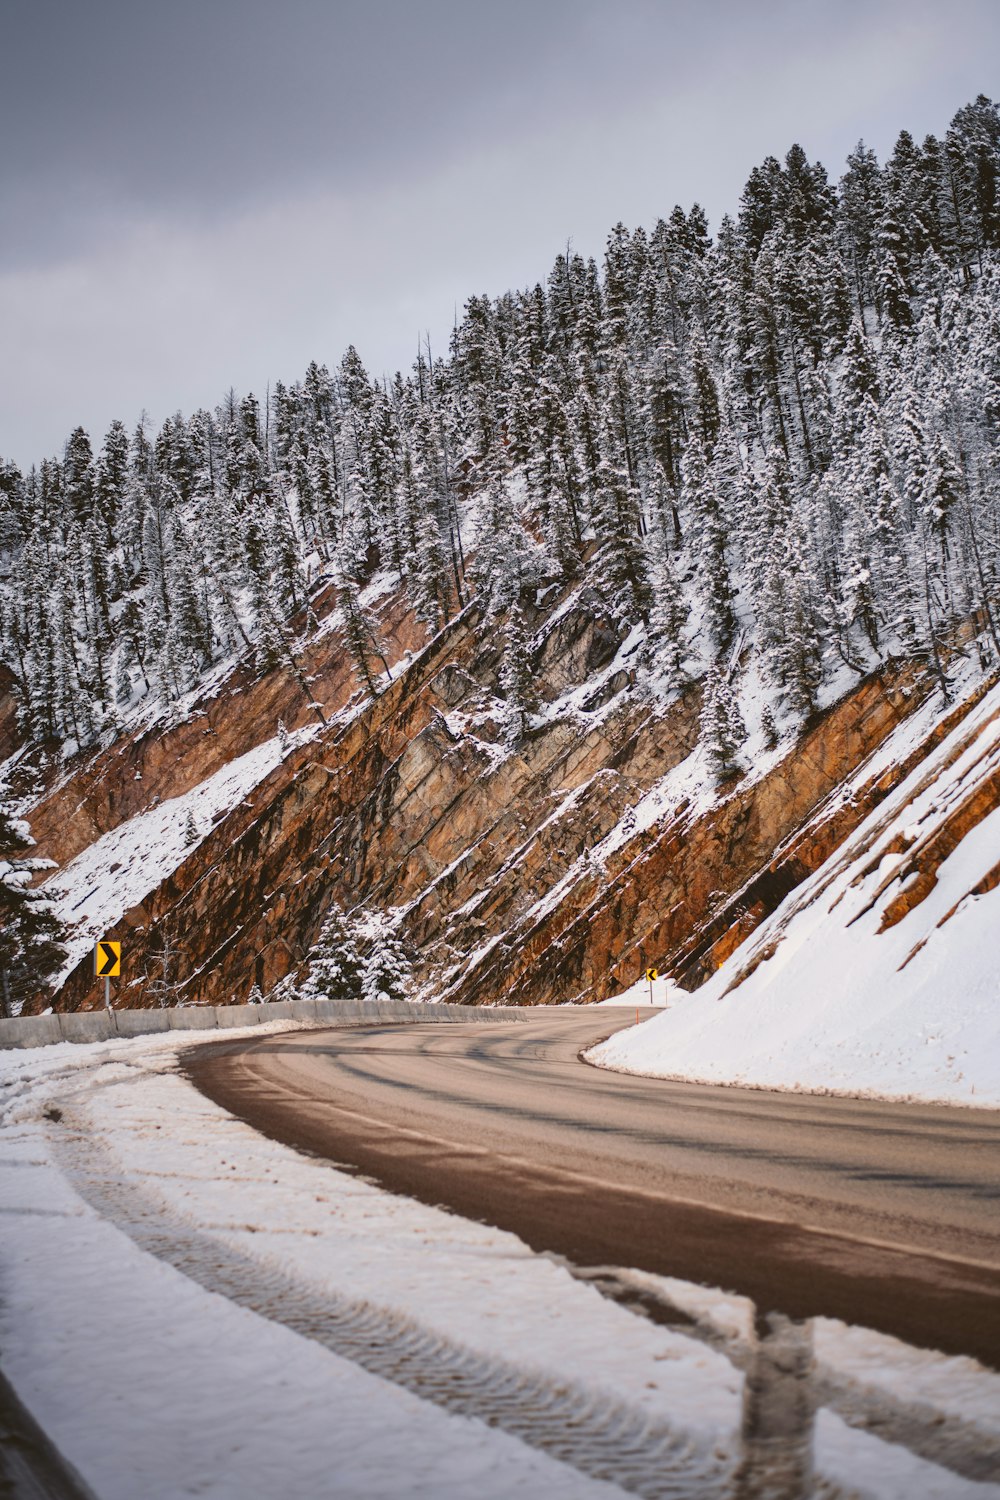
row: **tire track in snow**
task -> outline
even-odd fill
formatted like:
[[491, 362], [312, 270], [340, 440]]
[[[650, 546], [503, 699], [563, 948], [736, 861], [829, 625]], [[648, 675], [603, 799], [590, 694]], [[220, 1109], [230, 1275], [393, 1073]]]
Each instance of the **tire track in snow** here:
[[[811, 1377], [816, 1407], [825, 1407], [835, 1412], [847, 1425], [872, 1434], [889, 1443], [904, 1447], [916, 1456], [974, 1482], [994, 1482], [999, 1474], [995, 1433], [985, 1430], [975, 1421], [940, 1412], [928, 1402], [907, 1402], [898, 1396], [856, 1378], [849, 1377], [819, 1359]], [[724, 1356], [744, 1375], [752, 1362], [752, 1348], [743, 1339], [715, 1328], [709, 1320], [695, 1320], [665, 1294], [635, 1282], [615, 1267], [576, 1268], [566, 1263], [571, 1273], [615, 1302], [699, 1342]]]
[[[650, 1500], [715, 1500], [734, 1492], [739, 1456], [666, 1421], [654, 1419], [605, 1393], [520, 1369], [506, 1360], [473, 1351], [390, 1309], [311, 1288], [184, 1221], [142, 1183], [127, 1179], [77, 1111], [68, 1107], [52, 1134], [59, 1163], [80, 1196], [141, 1248], [214, 1293], [327, 1348], [332, 1353], [455, 1414], [479, 1420], [589, 1476]], [[825, 1484], [817, 1491], [832, 1498], [836, 1492]]]

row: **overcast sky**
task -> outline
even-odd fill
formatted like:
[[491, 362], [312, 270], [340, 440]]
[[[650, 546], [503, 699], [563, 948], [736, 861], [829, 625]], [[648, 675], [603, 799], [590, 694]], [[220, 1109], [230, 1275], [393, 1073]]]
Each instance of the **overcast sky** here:
[[0, 92], [0, 454], [25, 466], [60, 449], [78, 422], [99, 442], [115, 415], [131, 426], [145, 407], [152, 419], [217, 403], [229, 386], [262, 394], [268, 380], [299, 378], [311, 357], [333, 365], [351, 341], [375, 374], [410, 365], [421, 332], [443, 351], [455, 309], [473, 292], [497, 293], [542, 279], [564, 244], [598, 256], [613, 222], [650, 225], [676, 203], [703, 202], [713, 223], [734, 207], [751, 166], [797, 141], [837, 179], [846, 153], [862, 135], [883, 157], [903, 125], [917, 137], [943, 131], [955, 109], [979, 93], [1000, 93], [1000, 5], [992, 0], [482, 0], [0, 0], [0, 40], [5, 64]]

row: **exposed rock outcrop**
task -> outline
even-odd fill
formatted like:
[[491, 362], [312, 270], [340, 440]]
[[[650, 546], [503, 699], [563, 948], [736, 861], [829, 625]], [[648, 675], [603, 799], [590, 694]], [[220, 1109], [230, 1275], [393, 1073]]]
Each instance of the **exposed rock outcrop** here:
[[[631, 983], [650, 961], [692, 989], [723, 962], [771, 911], [846, 838], [910, 768], [905, 764], [856, 775], [867, 759], [932, 690], [929, 681], [910, 669], [865, 679], [819, 718], [765, 773], [744, 776], [694, 805], [669, 780], [698, 744], [699, 687], [655, 703], [637, 684], [635, 664], [593, 596], [554, 599], [533, 621], [535, 667], [545, 710], [517, 745], [503, 744], [498, 689], [499, 646], [470, 607], [427, 645], [419, 623], [394, 600], [382, 611], [394, 676], [374, 702], [361, 699], [335, 627], [313, 636], [301, 668], [328, 721], [309, 742], [292, 748], [248, 797], [227, 812], [168, 877], [117, 924], [128, 959], [123, 1004], [150, 1005], [164, 941], [174, 949], [176, 998], [212, 1004], [240, 998], [302, 969], [329, 905], [400, 910], [426, 992], [465, 1002], [547, 1003], [600, 999]], [[64, 862], [101, 833], [151, 803], [186, 791], [284, 723], [291, 729], [316, 717], [295, 673], [278, 670], [261, 679], [244, 670], [233, 673], [182, 722], [130, 736], [96, 757], [44, 797], [32, 817], [43, 851]], [[101, 1000], [84, 960], [59, 992], [60, 1008], [88, 1008]], [[663, 803], [652, 823], [636, 809], [653, 787]]]

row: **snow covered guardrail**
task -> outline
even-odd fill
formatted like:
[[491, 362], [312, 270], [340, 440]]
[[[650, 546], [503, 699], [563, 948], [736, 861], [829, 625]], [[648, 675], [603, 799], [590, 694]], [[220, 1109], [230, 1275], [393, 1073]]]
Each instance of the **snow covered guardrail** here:
[[249, 1026], [276, 1020], [331, 1022], [335, 1021], [417, 1023], [454, 1021], [483, 1022], [524, 1020], [524, 1013], [515, 1008], [420, 1004], [403, 1001], [297, 1000], [247, 1005], [174, 1007], [168, 1009], [77, 1012], [0, 1019], [0, 1049], [37, 1047], [65, 1041], [89, 1042], [175, 1030], [218, 1029]]

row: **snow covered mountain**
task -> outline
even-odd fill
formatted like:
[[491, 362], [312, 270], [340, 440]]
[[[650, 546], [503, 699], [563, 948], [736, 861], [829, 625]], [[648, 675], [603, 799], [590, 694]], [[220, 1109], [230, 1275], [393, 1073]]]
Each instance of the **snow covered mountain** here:
[[[47, 888], [70, 932], [55, 1003], [71, 1009], [98, 1003], [87, 956], [94, 936], [114, 931], [125, 943], [124, 1005], [222, 1000], [353, 972], [425, 997], [529, 1004], [606, 998], [653, 965], [696, 997], [657, 1024], [673, 1038], [681, 1016], [733, 1014], [713, 997], [746, 962], [746, 941], [781, 915], [914, 774], [952, 785], [930, 752], [967, 720], [1000, 661], [1000, 192], [1000, 113], [983, 97], [958, 112], [942, 141], [901, 137], [884, 167], [860, 145], [836, 186], [798, 147], [758, 168], [714, 239], [697, 204], [645, 230], [613, 229], [602, 267], [567, 253], [534, 289], [469, 300], [446, 357], [421, 356], [409, 375], [373, 381], [352, 348], [332, 373], [313, 363], [300, 383], [129, 435], [115, 423], [97, 457], [83, 429], [35, 471], [0, 468], [0, 799], [31, 822], [40, 855], [58, 862]], [[732, 993], [761, 993], [792, 950], [787, 941]], [[903, 906], [939, 858], [938, 845], [917, 840]], [[897, 969], [894, 942], [871, 937], [872, 973]], [[897, 984], [914, 985], [940, 941], [927, 938]], [[907, 935], [937, 907], [930, 898], [892, 928]], [[993, 781], [984, 779], [977, 802], [988, 841]], [[965, 907], [941, 932], [973, 934]]]

